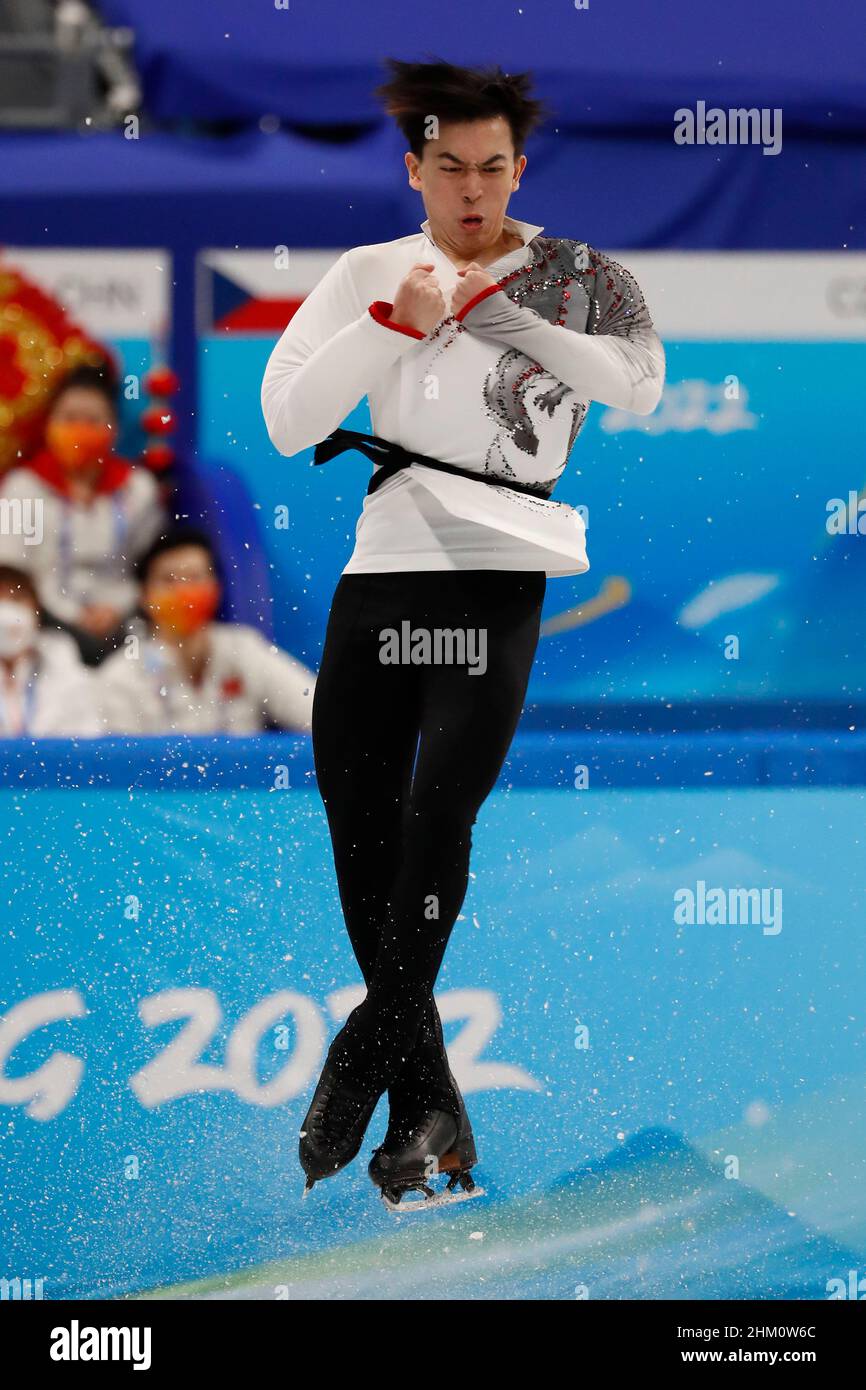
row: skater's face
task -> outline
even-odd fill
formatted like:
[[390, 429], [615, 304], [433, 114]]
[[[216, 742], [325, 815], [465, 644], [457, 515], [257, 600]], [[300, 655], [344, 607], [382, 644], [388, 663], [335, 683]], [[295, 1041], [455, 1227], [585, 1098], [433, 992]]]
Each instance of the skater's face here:
[[434, 138], [427, 140], [420, 161], [409, 151], [405, 157], [411, 187], [421, 192], [434, 240], [470, 261], [500, 241], [509, 198], [517, 187], [526, 164], [526, 156], [515, 154], [509, 123], [503, 115], [464, 122], [442, 122]]

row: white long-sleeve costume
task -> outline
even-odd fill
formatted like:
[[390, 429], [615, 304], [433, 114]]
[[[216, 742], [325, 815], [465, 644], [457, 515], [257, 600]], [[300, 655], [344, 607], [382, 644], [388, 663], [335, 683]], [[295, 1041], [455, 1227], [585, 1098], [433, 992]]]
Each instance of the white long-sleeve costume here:
[[325, 439], [367, 395], [374, 433], [413, 451], [480, 473], [540, 487], [546, 496], [538, 498], [416, 465], [393, 476], [366, 499], [357, 525], [355, 549], [343, 573], [441, 569], [542, 569], [549, 575], [576, 574], [588, 569], [582, 518], [573, 508], [549, 499], [592, 400], [645, 415], [652, 411], [662, 396], [665, 354], [636, 281], [627, 270], [580, 241], [540, 236], [542, 228], [506, 217], [504, 226], [521, 237], [523, 245], [485, 268], [498, 281], [426, 334], [390, 320], [397, 286], [416, 262], [432, 263], [447, 306], [458, 279], [457, 270], [431, 238], [427, 221], [416, 235], [345, 251], [302, 303], [270, 354], [260, 396], [269, 437], [280, 453], [291, 457]]

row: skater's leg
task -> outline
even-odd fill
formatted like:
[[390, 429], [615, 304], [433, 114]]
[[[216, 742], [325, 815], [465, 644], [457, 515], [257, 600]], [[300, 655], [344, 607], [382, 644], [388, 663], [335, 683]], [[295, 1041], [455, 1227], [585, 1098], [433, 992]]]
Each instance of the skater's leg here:
[[[335, 591], [314, 697], [312, 732], [317, 781], [327, 814], [340, 900], [349, 937], [366, 984], [371, 980], [392, 883], [400, 867], [404, 818], [419, 730], [419, 694], [416, 668], [383, 665], [379, 659], [381, 626], [411, 615], [413, 603], [412, 574], [387, 577], [345, 576]], [[441, 1041], [441, 1024], [431, 992], [415, 1045], [388, 1096], [393, 1109], [402, 1113], [431, 1106], [448, 1108], [453, 1102]]]
[[424, 672], [419, 751], [410, 798], [404, 809], [402, 857], [379, 942], [374, 974], [365, 1000], [352, 1014], [332, 1046], [330, 1058], [357, 1081], [383, 1088], [398, 1075], [415, 1043], [450, 934], [467, 889], [472, 826], [499, 773], [519, 719], [538, 636], [545, 575], [537, 572], [461, 571], [434, 576], [439, 586], [428, 590], [427, 619], [429, 626], [483, 630], [486, 640], [486, 669], [474, 675], [466, 665], [419, 667]]
[[312, 739], [317, 782], [327, 815], [339, 895], [348, 934], [365, 982], [372, 976], [391, 883], [399, 867], [404, 807], [408, 796], [418, 736], [418, 691], [412, 668], [384, 666], [379, 660], [378, 634], [363, 621], [370, 576], [342, 576], [335, 591], [313, 700]]

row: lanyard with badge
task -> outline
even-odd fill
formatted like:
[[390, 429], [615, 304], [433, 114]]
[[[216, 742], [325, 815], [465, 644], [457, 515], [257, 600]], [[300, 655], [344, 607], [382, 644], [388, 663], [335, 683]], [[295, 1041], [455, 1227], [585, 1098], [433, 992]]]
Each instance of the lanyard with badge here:
[[142, 641], [142, 660], [143, 668], [157, 695], [160, 708], [164, 713], [168, 723], [172, 724], [172, 716], [176, 713], [175, 686], [177, 673], [174, 667], [159, 650], [154, 640], [145, 637]]
[[[68, 597], [71, 579], [74, 551], [72, 532], [72, 505], [65, 499], [62, 503], [61, 523], [58, 543], [61, 590]], [[111, 497], [112, 512], [113, 544], [112, 554], [119, 555], [124, 554], [124, 545], [129, 528], [125, 504], [119, 492], [114, 492]], [[81, 587], [77, 597], [83, 605], [92, 601], [92, 596], [86, 585]]]
[[5, 680], [0, 688], [0, 734], [8, 736], [16, 736], [30, 732], [36, 697], [36, 683], [38, 672], [38, 666], [34, 666], [31, 675], [24, 688], [21, 713], [21, 727], [14, 735], [10, 731], [11, 723], [7, 706], [7, 694]]

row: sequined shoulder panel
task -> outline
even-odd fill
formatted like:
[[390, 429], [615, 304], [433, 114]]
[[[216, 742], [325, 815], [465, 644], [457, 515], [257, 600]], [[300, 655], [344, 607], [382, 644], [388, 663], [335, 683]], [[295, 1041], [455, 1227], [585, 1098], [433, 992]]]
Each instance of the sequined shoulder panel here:
[[652, 322], [637, 281], [625, 267], [583, 242], [567, 238], [538, 237], [529, 242], [531, 256], [528, 263], [497, 281], [514, 303], [531, 309], [547, 322], [594, 334], [614, 332], [625, 336], [652, 327]]

